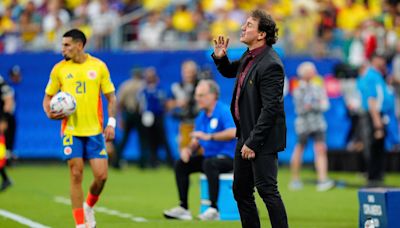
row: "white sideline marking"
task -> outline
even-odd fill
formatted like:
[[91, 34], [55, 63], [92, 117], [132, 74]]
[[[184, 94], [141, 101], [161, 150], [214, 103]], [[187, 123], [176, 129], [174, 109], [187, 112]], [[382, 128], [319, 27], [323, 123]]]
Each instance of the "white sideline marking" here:
[[[128, 213], [124, 213], [117, 210], [109, 209], [105, 207], [96, 207], [93, 209], [97, 212], [106, 214], [119, 217], [122, 218], [129, 219], [136, 222], [146, 222], [149, 221], [142, 217], [137, 217]], [[55, 202], [67, 205], [71, 205], [70, 199], [60, 196], [58, 196], [54, 198]]]
[[4, 217], [8, 218], [15, 221], [19, 223], [27, 226], [33, 228], [50, 228], [50, 227], [40, 224], [29, 219], [13, 213], [2, 209], [0, 209], [0, 215]]

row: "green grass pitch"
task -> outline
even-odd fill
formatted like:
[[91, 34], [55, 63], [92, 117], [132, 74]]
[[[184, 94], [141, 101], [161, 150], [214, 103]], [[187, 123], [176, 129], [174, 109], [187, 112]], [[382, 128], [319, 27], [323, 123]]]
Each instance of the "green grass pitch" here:
[[[224, 227], [228, 228], [240, 227], [240, 221], [203, 222], [196, 220], [183, 222], [163, 219], [162, 210], [178, 205], [178, 196], [172, 170], [163, 167], [155, 170], [141, 170], [131, 166], [121, 171], [110, 170], [108, 182], [97, 206], [104, 210], [96, 212], [96, 218], [99, 228], [114, 227], [137, 227], [142, 228], [158, 227], [163, 228], [182, 227], [186, 228], [197, 227]], [[66, 165], [56, 164], [22, 164], [7, 169], [15, 184], [4, 192], [0, 192], [0, 210], [11, 212], [48, 227], [74, 227], [69, 199], [69, 173]], [[279, 180], [280, 191], [287, 209], [290, 227], [301, 228], [354, 228], [358, 226], [358, 204], [357, 193], [358, 187], [364, 185], [364, 178], [359, 173], [331, 172], [330, 176], [336, 180], [341, 180], [349, 184], [348, 186], [334, 189], [327, 192], [317, 192], [312, 182], [315, 178], [315, 173], [309, 169], [303, 169], [302, 178], [307, 181], [303, 190], [294, 192], [287, 189], [289, 178], [289, 170], [285, 167], [280, 167]], [[196, 218], [200, 208], [199, 175], [195, 174], [191, 176], [191, 186], [189, 194], [189, 205], [192, 213]], [[270, 227], [266, 209], [259, 197], [257, 195], [257, 202], [263, 227]], [[0, 226], [5, 228], [26, 227], [18, 222], [0, 215]], [[388, 186], [400, 186], [400, 175], [392, 173], [386, 175], [385, 182]], [[85, 167], [84, 188], [86, 194], [92, 177], [90, 167]], [[137, 222], [143, 217], [146, 222]]]

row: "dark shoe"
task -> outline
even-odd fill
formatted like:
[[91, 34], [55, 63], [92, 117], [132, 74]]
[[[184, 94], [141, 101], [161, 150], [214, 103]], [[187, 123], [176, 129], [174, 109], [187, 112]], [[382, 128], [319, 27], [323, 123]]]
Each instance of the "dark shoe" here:
[[381, 180], [368, 180], [367, 186], [365, 187], [369, 188], [384, 187], [383, 181]]
[[112, 166], [113, 168], [117, 170], [121, 170], [122, 168], [120, 162], [115, 162], [117, 163], [113, 163]]
[[7, 188], [12, 186], [12, 182], [9, 180], [5, 181], [4, 180], [0, 188], [0, 192], [5, 191]]

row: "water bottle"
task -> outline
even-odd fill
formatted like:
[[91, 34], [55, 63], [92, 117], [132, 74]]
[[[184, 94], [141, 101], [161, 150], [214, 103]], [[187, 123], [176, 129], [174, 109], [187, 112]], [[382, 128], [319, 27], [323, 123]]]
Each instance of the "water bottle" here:
[[372, 218], [367, 218], [367, 219], [364, 224], [364, 228], [375, 228], [375, 226], [374, 222]]

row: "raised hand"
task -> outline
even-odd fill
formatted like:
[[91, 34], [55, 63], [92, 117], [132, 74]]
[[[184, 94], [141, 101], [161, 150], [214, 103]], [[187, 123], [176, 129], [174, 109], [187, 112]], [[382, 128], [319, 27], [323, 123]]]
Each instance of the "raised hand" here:
[[221, 58], [226, 55], [227, 48], [229, 43], [229, 38], [224, 39], [226, 38], [223, 36], [218, 36], [218, 38], [216, 39], [214, 39], [214, 56], [218, 58]]

